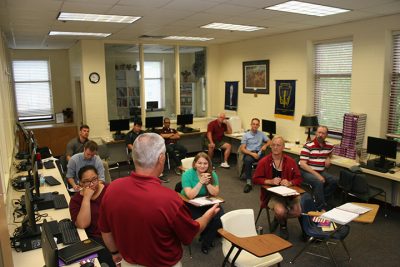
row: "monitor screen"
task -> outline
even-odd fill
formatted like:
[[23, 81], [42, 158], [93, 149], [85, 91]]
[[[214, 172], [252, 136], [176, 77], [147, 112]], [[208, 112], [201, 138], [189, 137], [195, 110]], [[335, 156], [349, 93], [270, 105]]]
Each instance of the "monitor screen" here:
[[394, 159], [396, 159], [397, 151], [397, 142], [393, 140], [391, 140], [380, 138], [368, 136], [367, 143], [367, 153], [377, 155], [386, 158], [386, 157]]
[[32, 234], [33, 235], [39, 231], [40, 231], [38, 227], [37, 226], [35, 218], [35, 213], [34, 202], [31, 190], [30, 185], [29, 183], [25, 183], [25, 192], [24, 196], [25, 206], [26, 216], [22, 224], [23, 224], [24, 232], [26, 232], [27, 237], [28, 236]]
[[147, 128], [151, 128], [153, 129], [159, 127], [163, 127], [163, 118], [162, 116], [158, 116], [156, 117], [146, 117], [145, 123], [145, 127]]
[[265, 120], [263, 118], [262, 123], [262, 130], [263, 132], [267, 132], [271, 134], [276, 134], [276, 123], [275, 121]]
[[129, 119], [121, 119], [117, 120], [110, 120], [110, 131], [113, 131], [120, 132], [124, 130], [128, 130], [130, 129], [129, 124]]
[[193, 124], [193, 114], [180, 114], [182, 115], [177, 115], [177, 125], [188, 125]]
[[42, 250], [45, 266], [48, 267], [59, 266], [58, 255], [58, 250], [57, 245], [55, 241], [49, 225], [45, 219], [42, 224], [41, 243]]
[[152, 109], [150, 110], [154, 109], [158, 109], [158, 101], [147, 101], [146, 104], [146, 108], [148, 109]]

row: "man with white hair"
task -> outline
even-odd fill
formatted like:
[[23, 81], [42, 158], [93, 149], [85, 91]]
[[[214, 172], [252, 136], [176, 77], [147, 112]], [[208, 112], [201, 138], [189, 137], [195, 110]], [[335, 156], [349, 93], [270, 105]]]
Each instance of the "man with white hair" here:
[[181, 244], [190, 244], [195, 236], [203, 231], [205, 227], [211, 219], [219, 210], [219, 205], [215, 205], [199, 218], [193, 221], [189, 210], [175, 191], [162, 186], [158, 177], [164, 168], [166, 150], [164, 140], [160, 135], [153, 133], [146, 133], [137, 137], [133, 145], [132, 155], [136, 170], [129, 176], [118, 179], [111, 183], [103, 198], [99, 218], [99, 227], [106, 246], [113, 255], [114, 262], [123, 266], [181, 266], [182, 250]]

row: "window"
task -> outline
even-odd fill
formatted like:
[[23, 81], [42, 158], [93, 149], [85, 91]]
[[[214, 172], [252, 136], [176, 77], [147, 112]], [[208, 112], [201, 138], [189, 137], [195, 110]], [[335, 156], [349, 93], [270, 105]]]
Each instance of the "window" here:
[[17, 60], [13, 61], [13, 69], [14, 81], [18, 119], [20, 121], [45, 120], [49, 120], [53, 119], [53, 108], [50, 76], [49, 63], [47, 60]]
[[161, 108], [163, 107], [162, 102], [162, 63], [158, 61], [145, 61], [144, 64], [144, 74], [145, 94], [145, 98], [146, 102], [151, 101], [157, 101], [158, 103], [158, 107]]
[[314, 67], [315, 80], [314, 103], [314, 109], [320, 124], [325, 125], [329, 127], [330, 132], [342, 133], [343, 115], [350, 112], [351, 80], [352, 68], [352, 41], [344, 42], [315, 44]]
[[389, 109], [388, 133], [393, 134], [400, 134], [400, 33], [393, 36], [393, 62], [391, 84]]

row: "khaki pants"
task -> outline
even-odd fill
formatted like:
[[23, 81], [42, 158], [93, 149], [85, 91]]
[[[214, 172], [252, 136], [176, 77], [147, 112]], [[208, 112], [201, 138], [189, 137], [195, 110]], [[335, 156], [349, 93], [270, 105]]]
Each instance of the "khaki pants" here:
[[[121, 267], [144, 267], [146, 266], [135, 264], [131, 264], [127, 262], [123, 259], [122, 259], [121, 263]], [[182, 264], [180, 260], [179, 262], [172, 266], [170, 267], [182, 267]]]

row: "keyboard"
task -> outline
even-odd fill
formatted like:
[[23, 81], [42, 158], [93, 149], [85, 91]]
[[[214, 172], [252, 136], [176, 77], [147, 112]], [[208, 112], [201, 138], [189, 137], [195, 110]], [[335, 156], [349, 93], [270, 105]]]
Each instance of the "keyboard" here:
[[54, 186], [62, 184], [57, 180], [57, 179], [52, 176], [46, 176], [44, 177], [46, 184], [47, 184], [51, 186]]
[[58, 222], [58, 226], [62, 236], [63, 244], [67, 245], [69, 244], [73, 244], [80, 241], [80, 237], [79, 236], [76, 228], [72, 221], [69, 219], [64, 219]]
[[63, 209], [68, 208], [68, 203], [64, 195], [62, 194], [58, 194], [60, 195], [54, 195], [53, 200], [54, 208], [57, 209]]
[[68, 265], [86, 257], [93, 258], [98, 256], [96, 255], [91, 255], [105, 248], [101, 245], [92, 239], [87, 239], [76, 243], [58, 250], [58, 256], [64, 263]]
[[385, 168], [379, 167], [368, 165], [364, 163], [363, 163], [359, 165], [361, 166], [359, 167], [363, 168], [368, 169], [379, 172], [384, 173], [386, 173], [390, 170]]
[[43, 162], [43, 164], [45, 168], [46, 169], [50, 169], [55, 168], [53, 161], [54, 160], [51, 160]]

